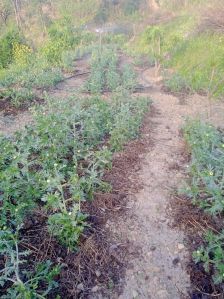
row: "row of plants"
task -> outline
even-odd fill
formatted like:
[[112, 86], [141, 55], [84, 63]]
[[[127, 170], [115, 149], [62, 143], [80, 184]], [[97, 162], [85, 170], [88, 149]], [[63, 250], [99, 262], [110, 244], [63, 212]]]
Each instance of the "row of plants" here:
[[[48, 39], [42, 47], [35, 49], [29, 45], [27, 40], [21, 38], [18, 32], [10, 32], [3, 39], [2, 48], [6, 43], [9, 50], [6, 51], [5, 46], [0, 54], [0, 59], [4, 59], [4, 68], [0, 68], [0, 98], [10, 100], [13, 105], [18, 106], [22, 105], [24, 102], [28, 103], [36, 97], [37, 97], [36, 89], [46, 89], [52, 87], [62, 80], [63, 76], [63, 70], [68, 71], [73, 71], [75, 60], [77, 57], [77, 50], [82, 44], [82, 47], [90, 44], [94, 39], [94, 35], [85, 31], [84, 30], [72, 27], [67, 20], [62, 19], [56, 22], [48, 28]], [[5, 53], [7, 53], [8, 57], [5, 57]]]
[[[192, 199], [193, 203], [197, 205], [207, 213], [211, 215], [214, 219], [218, 219], [218, 223], [223, 223], [224, 201], [224, 132], [219, 130], [208, 124], [198, 121], [189, 121], [184, 129], [184, 135], [190, 150], [192, 157], [190, 168], [191, 179], [190, 183], [186, 189], [186, 194]], [[215, 285], [224, 282], [224, 229], [218, 232], [208, 231], [204, 237], [204, 245], [197, 249], [193, 255], [195, 262], [199, 262], [203, 263], [205, 271], [209, 273], [213, 278]]]
[[134, 71], [130, 64], [125, 64], [119, 71], [118, 64], [118, 56], [115, 48], [111, 47], [103, 48], [99, 47], [99, 48], [92, 52], [91, 67], [91, 75], [89, 79], [86, 84], [85, 88], [93, 94], [98, 94], [104, 91], [115, 91], [121, 87], [126, 89], [133, 90], [136, 85], [136, 76]]
[[82, 99], [78, 95], [59, 101], [50, 98], [46, 99], [46, 105], [35, 107], [33, 111], [35, 125], [29, 127], [11, 137], [1, 137], [0, 178], [0, 225], [1, 229], [0, 240], [0, 272], [1, 298], [47, 298], [51, 292], [57, 288], [57, 276], [63, 266], [59, 262], [55, 264], [47, 260], [39, 264], [32, 262], [32, 252], [24, 250], [22, 246], [23, 238], [22, 232], [26, 229], [27, 217], [40, 210], [45, 211], [47, 232], [69, 251], [76, 251], [80, 237], [88, 227], [88, 216], [82, 210], [82, 203], [93, 200], [95, 192], [110, 192], [110, 186], [102, 179], [105, 169], [111, 167], [113, 151], [120, 150], [128, 140], [137, 136], [145, 112], [149, 103], [149, 99], [133, 97], [124, 90], [120, 90], [107, 103], [99, 96]]

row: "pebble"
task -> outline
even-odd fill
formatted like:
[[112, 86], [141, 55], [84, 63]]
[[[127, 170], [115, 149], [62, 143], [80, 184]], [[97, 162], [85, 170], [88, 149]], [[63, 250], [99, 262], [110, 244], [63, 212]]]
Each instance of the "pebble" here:
[[81, 283], [77, 285], [77, 289], [81, 291], [84, 291], [84, 287], [82, 283]]
[[180, 250], [180, 251], [184, 249], [186, 247], [182, 244], [180, 242], [177, 246], [178, 250]]
[[96, 292], [100, 289], [99, 288], [98, 286], [94, 286], [91, 290], [92, 292]]
[[101, 275], [101, 273], [98, 269], [95, 273], [97, 277], [100, 277]]
[[133, 290], [132, 293], [134, 299], [138, 297], [138, 292], [135, 290]]

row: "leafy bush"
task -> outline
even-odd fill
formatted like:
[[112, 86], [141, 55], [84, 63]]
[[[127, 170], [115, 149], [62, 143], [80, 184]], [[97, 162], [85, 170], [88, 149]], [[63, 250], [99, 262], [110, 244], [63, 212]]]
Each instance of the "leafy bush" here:
[[224, 212], [224, 206], [222, 180], [224, 173], [224, 136], [213, 127], [207, 124], [196, 121], [188, 123], [184, 130], [186, 139], [189, 145], [192, 155], [191, 173], [192, 179], [188, 192], [195, 203], [213, 215]]
[[49, 260], [44, 263], [37, 264], [35, 269], [31, 270], [22, 270], [25, 264], [27, 263], [25, 259], [29, 255], [29, 251], [21, 251], [15, 234], [14, 235], [9, 231], [5, 230], [0, 233], [0, 252], [5, 258], [5, 264], [1, 270], [0, 284], [1, 288], [8, 284], [7, 293], [0, 297], [5, 299], [16, 298], [20, 299], [27, 298], [46, 298], [47, 295], [58, 286], [54, 279], [59, 273], [60, 269], [58, 266], [52, 267], [52, 264]]
[[[219, 216], [223, 217], [224, 205], [224, 191], [223, 187], [224, 169], [224, 134], [210, 125], [197, 121], [187, 123], [184, 130], [186, 139], [192, 154], [192, 160], [190, 169], [192, 178], [190, 184], [186, 190], [187, 194], [192, 198], [193, 202], [209, 213], [213, 216]], [[196, 262], [202, 262], [206, 271], [213, 275], [214, 284], [218, 284], [224, 281], [224, 232], [216, 234], [209, 232], [205, 235], [205, 245], [200, 247], [197, 251], [195, 251], [193, 256]]]
[[0, 79], [0, 87], [3, 87], [5, 91], [2, 93], [2, 97], [6, 97], [9, 98], [12, 104], [18, 107], [19, 106], [26, 102], [28, 105], [30, 101], [35, 98], [35, 91], [32, 89], [36, 89], [40, 88], [43, 89], [51, 87], [55, 85], [60, 82], [63, 77], [61, 70], [58, 68], [53, 68], [44, 60], [38, 57], [32, 56], [34, 58], [27, 64], [13, 64], [5, 71]]
[[[135, 137], [148, 102], [144, 99], [135, 99], [129, 98], [126, 102], [121, 95], [117, 100], [109, 104], [98, 98], [82, 100], [75, 98], [64, 99], [61, 103], [50, 98], [44, 107], [40, 106], [34, 110], [36, 125], [28, 128], [11, 138], [1, 137], [2, 151], [0, 162], [0, 185], [1, 195], [0, 200], [1, 226], [12, 232], [16, 227], [20, 228], [27, 214], [39, 205], [44, 205], [49, 214], [48, 223], [49, 230], [60, 242], [71, 250], [75, 249], [80, 236], [85, 227], [86, 216], [80, 211], [80, 202], [93, 199], [95, 190], [108, 190], [108, 185], [101, 181], [105, 168], [111, 167], [111, 151], [119, 149], [129, 139]], [[106, 135], [110, 135], [110, 148], [100, 148]], [[119, 118], [123, 119], [121, 124]]]
[[13, 45], [15, 44], [19, 45], [22, 44], [22, 39], [18, 31], [10, 31], [5, 34], [5, 35], [1, 37], [0, 42], [0, 68], [4, 68], [8, 66], [11, 62], [12, 63], [14, 58], [13, 53], [14, 52]]
[[88, 90], [92, 93], [99, 93], [104, 90], [113, 91], [121, 87], [125, 89], [133, 90], [136, 84], [136, 75], [131, 65], [127, 64], [122, 67], [121, 72], [118, 69], [118, 58], [114, 47], [110, 48], [97, 49], [92, 53], [91, 70], [91, 75], [86, 85], [87, 90]]
[[143, 116], [146, 109], [149, 103], [149, 99], [142, 97], [137, 97], [131, 102], [129, 102], [124, 105], [121, 103], [117, 103], [119, 108], [116, 112], [114, 119], [114, 124], [110, 132], [110, 144], [113, 150], [121, 150], [123, 145], [129, 140], [135, 138], [138, 131], [142, 122]]
[[205, 236], [205, 238], [206, 246], [201, 246], [198, 250], [194, 252], [193, 256], [196, 263], [201, 262], [204, 264], [204, 268], [206, 272], [212, 274], [214, 283], [219, 284], [223, 282], [224, 280], [224, 231], [221, 232], [221, 233], [217, 235], [212, 232], [208, 232]]
[[185, 78], [178, 74], [175, 74], [166, 80], [165, 81], [165, 87], [167, 87], [170, 91], [177, 92], [190, 92], [191, 90], [190, 85], [189, 87], [188, 83]]

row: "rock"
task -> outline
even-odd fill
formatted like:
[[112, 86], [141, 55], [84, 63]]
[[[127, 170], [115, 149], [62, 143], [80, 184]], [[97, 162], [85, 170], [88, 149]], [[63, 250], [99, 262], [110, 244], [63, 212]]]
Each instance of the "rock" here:
[[138, 297], [138, 292], [134, 290], [133, 289], [132, 294], [134, 299]]
[[84, 285], [81, 283], [77, 285], [77, 289], [81, 291], [84, 291]]
[[95, 286], [90, 290], [94, 293], [97, 292], [99, 290], [99, 286]]
[[101, 275], [101, 273], [98, 269], [95, 273], [97, 277], [100, 277]]
[[184, 244], [179, 243], [177, 246], [178, 250], [182, 251], [185, 247]]

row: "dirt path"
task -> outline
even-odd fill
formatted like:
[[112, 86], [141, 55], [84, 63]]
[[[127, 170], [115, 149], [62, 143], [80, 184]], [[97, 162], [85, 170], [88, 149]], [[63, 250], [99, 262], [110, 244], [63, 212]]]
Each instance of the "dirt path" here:
[[[185, 265], [188, 258], [188, 254], [184, 244], [184, 237], [182, 233], [171, 228], [170, 224], [172, 220], [167, 216], [172, 191], [180, 186], [186, 174], [185, 171], [187, 167], [184, 157], [184, 142], [180, 132], [182, 126], [186, 117], [192, 116], [200, 118], [207, 119], [210, 109], [205, 98], [195, 95], [190, 97], [183, 102], [176, 97], [165, 93], [161, 91], [160, 77], [155, 77], [152, 69], [148, 69], [143, 72], [139, 70], [141, 80], [152, 84], [152, 89], [149, 93], [153, 100], [153, 106], [155, 111], [151, 126], [151, 135], [147, 138], [152, 138], [154, 144], [142, 158], [141, 169], [136, 175], [143, 187], [141, 191], [135, 194], [130, 195], [129, 204], [134, 206], [129, 216], [124, 220], [119, 223], [112, 223], [113, 230], [123, 240], [126, 238], [131, 247], [135, 248], [136, 254], [133, 259], [129, 261], [129, 265], [124, 282], [125, 286], [123, 293], [118, 299], [151, 299], [170, 299], [189, 298], [188, 292], [190, 285], [190, 280], [185, 268]], [[222, 124], [223, 116], [223, 109], [218, 108], [216, 103], [212, 109], [212, 121], [218, 125]]]

